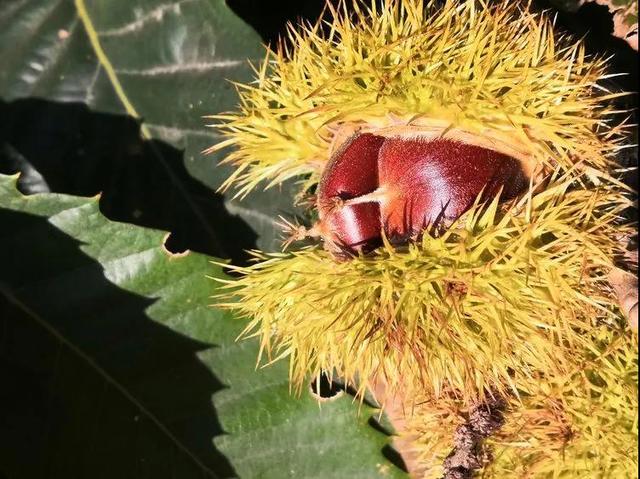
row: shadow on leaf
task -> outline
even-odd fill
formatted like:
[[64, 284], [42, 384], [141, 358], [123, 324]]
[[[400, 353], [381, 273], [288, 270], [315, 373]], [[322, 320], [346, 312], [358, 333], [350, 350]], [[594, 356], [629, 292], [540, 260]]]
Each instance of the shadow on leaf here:
[[234, 477], [234, 471], [224, 456], [214, 449], [212, 437], [223, 434], [210, 398], [224, 387], [195, 355], [212, 346], [187, 338], [150, 319], [146, 312], [155, 301], [122, 290], [105, 279], [102, 266], [79, 250], [80, 243], [59, 231], [44, 218], [6, 210], [0, 210], [0, 327], [0, 375], [4, 385], [0, 390], [0, 473], [12, 478], [41, 477], [123, 477], [213, 477]]
[[82, 103], [59, 103], [37, 99], [24, 99], [7, 103], [0, 100], [0, 172], [9, 174], [21, 171], [19, 189], [26, 194], [46, 191], [83, 196], [91, 196], [101, 192], [100, 209], [109, 219], [172, 232], [165, 246], [174, 253], [188, 249], [214, 256], [231, 259], [234, 264], [244, 264], [247, 259], [246, 250], [255, 248], [256, 234], [244, 221], [226, 211], [222, 196], [215, 193], [189, 175], [183, 163], [182, 152], [163, 142], [141, 139], [139, 124], [131, 117], [92, 112]]

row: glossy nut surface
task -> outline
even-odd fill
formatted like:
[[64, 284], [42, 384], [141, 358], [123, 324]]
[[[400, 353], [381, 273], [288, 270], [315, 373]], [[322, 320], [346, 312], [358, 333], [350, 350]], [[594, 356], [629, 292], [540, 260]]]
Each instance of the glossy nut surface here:
[[380, 245], [383, 231], [388, 238], [396, 241], [409, 240], [426, 231], [432, 234], [445, 227], [469, 209], [480, 195], [482, 200], [494, 198], [502, 188], [501, 201], [512, 199], [527, 189], [528, 180], [518, 160], [489, 149], [445, 139], [427, 140], [416, 138], [383, 137], [367, 133], [353, 136], [333, 156], [324, 172], [318, 188], [319, 230], [328, 248], [345, 252], [367, 252]]

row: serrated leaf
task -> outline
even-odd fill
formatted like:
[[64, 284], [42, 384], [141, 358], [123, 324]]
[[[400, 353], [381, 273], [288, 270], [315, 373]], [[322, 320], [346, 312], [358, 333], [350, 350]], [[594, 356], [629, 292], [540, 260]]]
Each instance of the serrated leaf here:
[[1, 364], [5, 387], [0, 391], [3, 412], [11, 411], [11, 416], [1, 415], [0, 456], [1, 472], [8, 477], [198, 477], [291, 478], [403, 477], [403, 473], [381, 456], [390, 439], [367, 424], [373, 411], [364, 404], [359, 415], [351, 397], [345, 395], [320, 405], [307, 391], [299, 399], [290, 395], [286, 366], [282, 363], [255, 371], [256, 341], [234, 342], [244, 322], [208, 305], [215, 283], [204, 276], [222, 277], [221, 270], [202, 254], [170, 255], [163, 247], [164, 232], [109, 221], [98, 211], [98, 199], [54, 194], [21, 195], [15, 188], [17, 178], [0, 175], [0, 296]]
[[[142, 131], [144, 138], [162, 141], [183, 152], [187, 172], [214, 191], [228, 175], [228, 169], [217, 167], [221, 155], [203, 156], [200, 152], [220, 139], [215, 131], [206, 127], [203, 116], [233, 109], [237, 101], [232, 81], [247, 81], [250, 77], [249, 61], [258, 62], [265, 54], [256, 33], [235, 16], [222, 0], [135, 0], [4, 0], [0, 12], [0, 97], [8, 101], [29, 98], [45, 99], [49, 102], [81, 104], [96, 113], [126, 114], [143, 120]], [[277, 214], [292, 212], [290, 195], [285, 187], [284, 191], [273, 190], [253, 195], [245, 201], [224, 200], [230, 215], [238, 215], [257, 232], [257, 247], [269, 250], [277, 249], [280, 231], [276, 224]], [[157, 147], [153, 167], [162, 170], [181, 160]], [[22, 137], [31, 137], [34, 144], [41, 130], [23, 130]], [[176, 187], [180, 193], [192, 194], [187, 184]], [[199, 215], [199, 221], [211, 223], [204, 212]], [[44, 117], [51, 112], [39, 107], [36, 111]], [[174, 176], [171, 181], [185, 183], [184, 179]], [[116, 137], [109, 140], [118, 143], [122, 139]], [[28, 163], [31, 158], [20, 151]]]

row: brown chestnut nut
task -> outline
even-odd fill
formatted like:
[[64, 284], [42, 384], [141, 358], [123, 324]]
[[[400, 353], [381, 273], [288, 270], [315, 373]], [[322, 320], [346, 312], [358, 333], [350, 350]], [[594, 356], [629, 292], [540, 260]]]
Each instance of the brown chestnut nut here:
[[393, 241], [404, 241], [416, 238], [426, 230], [435, 235], [469, 209], [480, 195], [482, 200], [491, 199], [500, 192], [502, 201], [514, 198], [526, 189], [529, 181], [518, 160], [504, 154], [482, 147], [447, 139], [432, 139], [385, 137], [369, 133], [355, 134], [333, 155], [322, 176], [318, 189], [317, 204], [320, 220], [315, 228], [323, 238], [328, 249], [347, 253], [368, 252], [381, 244], [383, 234]]

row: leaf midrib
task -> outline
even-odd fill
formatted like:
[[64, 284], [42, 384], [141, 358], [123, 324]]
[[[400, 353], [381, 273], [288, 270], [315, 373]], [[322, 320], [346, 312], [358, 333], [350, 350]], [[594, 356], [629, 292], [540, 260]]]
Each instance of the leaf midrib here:
[[[96, 29], [86, 7], [84, 0], [74, 0], [77, 12], [80, 19], [83, 24], [92, 48], [99, 62], [104, 69], [113, 87], [118, 98], [123, 105], [127, 114], [137, 119], [141, 119], [139, 114], [126, 94], [122, 85], [112, 64], [102, 46]], [[140, 123], [140, 129], [142, 136], [146, 139], [151, 139], [150, 133], [144, 124]]]
[[229, 256], [224, 249], [221, 242], [202, 211], [193, 200], [183, 185], [178, 179], [162, 155], [151, 141], [153, 137], [149, 129], [141, 119], [140, 115], [127, 95], [114, 67], [101, 44], [98, 33], [86, 7], [85, 0], [74, 0], [77, 12], [87, 34], [90, 44], [99, 63], [105, 71], [117, 97], [122, 104], [127, 114], [139, 121], [141, 136], [148, 141], [153, 155], [161, 165], [172, 182], [176, 187], [207, 233], [215, 249], [220, 256]]

